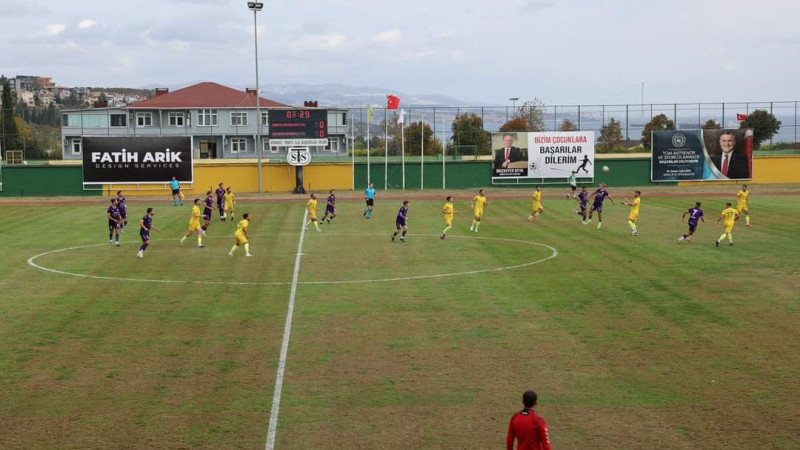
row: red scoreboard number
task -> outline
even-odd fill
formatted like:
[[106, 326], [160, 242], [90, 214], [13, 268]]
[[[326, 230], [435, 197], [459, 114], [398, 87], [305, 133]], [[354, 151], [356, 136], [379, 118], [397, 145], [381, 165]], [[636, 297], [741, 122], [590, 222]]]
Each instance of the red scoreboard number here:
[[321, 109], [287, 109], [285, 110], [270, 110], [269, 117], [269, 137], [275, 139], [315, 139], [327, 137], [327, 110]]

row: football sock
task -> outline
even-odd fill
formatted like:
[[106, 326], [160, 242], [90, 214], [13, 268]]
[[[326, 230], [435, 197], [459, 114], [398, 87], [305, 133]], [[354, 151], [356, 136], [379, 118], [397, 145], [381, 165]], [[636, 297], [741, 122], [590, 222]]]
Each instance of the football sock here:
[[249, 254], [249, 243], [245, 243], [244, 246], [246, 253], [247, 254]]
[[628, 223], [632, 231], [637, 231], [636, 225], [633, 221], [629, 220]]
[[317, 221], [313, 221], [315, 227], [317, 231], [320, 231], [319, 225]]
[[198, 246], [201, 245], [202, 245], [202, 237], [199, 233], [197, 238]]
[[393, 238], [397, 236], [398, 232], [399, 231], [395, 231], [392, 236]]
[[727, 236], [730, 242], [733, 242], [732, 233], [727, 233]]
[[139, 251], [143, 253], [147, 248], [148, 246], [148, 244], [144, 244], [144, 242], [140, 247]]
[[451, 226], [446, 226], [441, 234], [446, 235], [446, 233], [453, 227]]
[[717, 241], [722, 241], [727, 235], [727, 233], [723, 233], [718, 239]]
[[475, 228], [476, 232], [479, 227], [481, 223], [480, 221], [476, 221], [475, 226]]
[[229, 253], [231, 253], [231, 254], [235, 252], [235, 250], [239, 247], [235, 244], [234, 244], [231, 249]]
[[405, 237], [407, 232], [405, 229], [402, 233], [402, 234], [401, 238], [404, 239], [405, 239]]
[[113, 238], [113, 233], [109, 233], [109, 240], [110, 242]]
[[749, 225], [750, 223], [750, 216], [748, 215], [745, 216], [746, 224]]
[[115, 241], [118, 242], [119, 242], [119, 234], [115, 234]]
[[183, 236], [180, 240], [181, 243], [183, 243], [187, 237], [188, 236]]

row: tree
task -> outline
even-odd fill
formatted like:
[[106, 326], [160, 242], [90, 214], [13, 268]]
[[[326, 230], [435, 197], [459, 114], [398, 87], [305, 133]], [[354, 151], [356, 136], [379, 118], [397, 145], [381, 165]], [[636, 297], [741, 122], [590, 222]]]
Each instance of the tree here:
[[616, 149], [622, 147], [623, 136], [621, 122], [616, 120], [612, 117], [608, 123], [601, 127], [597, 148], [598, 152], [605, 153], [611, 152]]
[[775, 118], [775, 116], [765, 110], [755, 110], [747, 116], [745, 120], [740, 122], [740, 128], [753, 128], [753, 140], [754, 148], [759, 148], [759, 144], [770, 139], [775, 135], [780, 128], [781, 122]]
[[442, 143], [434, 136], [433, 131], [429, 125], [424, 123], [421, 125], [420, 121], [415, 121], [406, 126], [404, 131], [405, 141], [405, 154], [408, 156], [417, 156], [421, 154], [421, 148], [423, 137], [419, 134], [424, 131], [424, 151], [425, 155], [438, 155], [442, 154]]
[[709, 130], [720, 129], [722, 128], [720, 124], [713, 119], [709, 119], [702, 127], [703, 130]]
[[525, 119], [520, 117], [516, 117], [503, 124], [499, 129], [500, 132], [522, 132], [529, 131], [528, 123]]
[[673, 121], [668, 119], [665, 114], [659, 114], [651, 119], [651, 121], [646, 124], [642, 132], [642, 142], [644, 150], [648, 150], [651, 148], [652, 136], [652, 131], [659, 130], [676, 130], [675, 125]]
[[576, 125], [570, 120], [568, 118], [564, 118], [562, 121], [561, 125], [559, 127], [559, 131], [578, 131], [578, 129]]
[[464, 113], [456, 115], [451, 127], [452, 133], [452, 140], [454, 145], [474, 145], [478, 154], [490, 154], [491, 150], [490, 135], [484, 131], [482, 118], [474, 113]]
[[18, 132], [16, 124], [13, 104], [9, 82], [3, 83], [2, 96], [2, 119], [0, 119], [1, 132], [0, 137], [0, 142], [2, 142], [2, 150], [16, 149], [19, 147]]
[[545, 123], [544, 103], [535, 97], [533, 100], [525, 101], [514, 114], [514, 118], [523, 118], [527, 124], [527, 130], [519, 130], [522, 131], [545, 131], [546, 128]]

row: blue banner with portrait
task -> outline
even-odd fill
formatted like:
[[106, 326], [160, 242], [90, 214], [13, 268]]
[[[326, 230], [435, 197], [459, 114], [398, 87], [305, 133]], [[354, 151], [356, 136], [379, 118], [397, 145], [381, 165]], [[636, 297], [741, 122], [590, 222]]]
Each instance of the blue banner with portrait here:
[[752, 178], [752, 129], [734, 129], [730, 130], [711, 129], [707, 130], [661, 130], [653, 131], [651, 153], [651, 181], [747, 180]]

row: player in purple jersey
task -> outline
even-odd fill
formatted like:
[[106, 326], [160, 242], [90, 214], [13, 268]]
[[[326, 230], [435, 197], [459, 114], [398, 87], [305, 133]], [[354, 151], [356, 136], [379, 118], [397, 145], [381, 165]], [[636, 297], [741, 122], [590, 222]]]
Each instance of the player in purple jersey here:
[[119, 246], [119, 229], [121, 220], [118, 207], [117, 200], [116, 198], [111, 198], [111, 205], [107, 209], [107, 213], [109, 233], [109, 244]]
[[579, 204], [579, 210], [575, 210], [574, 212], [583, 217], [582, 222], [585, 226], [587, 223], [587, 206], [589, 194], [588, 193], [585, 186], [582, 186], [580, 191], [575, 199]]
[[219, 183], [218, 187], [215, 192], [216, 196], [217, 205], [219, 216], [221, 221], [225, 221], [224, 196], [226, 192], [225, 188], [223, 187], [223, 183]]
[[698, 220], [704, 221], [704, 214], [701, 208], [701, 203], [697, 201], [693, 208], [689, 208], [686, 212], [683, 213], [681, 220], [689, 214], [688, 225], [688, 232], [679, 237], [677, 241], [679, 242], [684, 241], [690, 242], [698, 224]]
[[142, 241], [142, 245], [137, 253], [137, 258], [143, 258], [144, 251], [146, 250], [150, 243], [150, 230], [161, 231], [152, 225], [153, 218], [154, 212], [152, 207], [149, 208], [147, 208], [146, 215], [144, 215], [140, 221], [140, 236]]
[[400, 238], [401, 242], [405, 243], [405, 239], [407, 232], [407, 220], [409, 200], [405, 200], [402, 207], [399, 210], [396, 217], [396, 230], [390, 239], [394, 242], [397, 235], [402, 229], [402, 233]]
[[127, 216], [127, 206], [125, 197], [122, 195], [122, 191], [117, 191], [117, 208], [118, 208], [121, 220], [120, 225], [120, 231], [124, 232], [125, 227], [128, 223]]
[[594, 198], [593, 204], [589, 212], [588, 221], [587, 223], [592, 221], [592, 215], [595, 210], [598, 214], [598, 224], [597, 229], [601, 228], [602, 224], [602, 213], [603, 201], [607, 198], [611, 201], [612, 205], [615, 204], [613, 199], [608, 191], [606, 191], [604, 183], [600, 183], [600, 187], [594, 192], [589, 196]]
[[206, 197], [204, 201], [205, 203], [203, 213], [203, 218], [204, 222], [201, 228], [204, 236], [210, 224], [211, 218], [213, 211], [213, 202], [212, 191], [209, 190]]
[[330, 190], [329, 195], [326, 206], [325, 212], [320, 223], [324, 223], [327, 218], [327, 223], [330, 224], [332, 220], [336, 217], [337, 213], [336, 212], [336, 203], [335, 190]]

